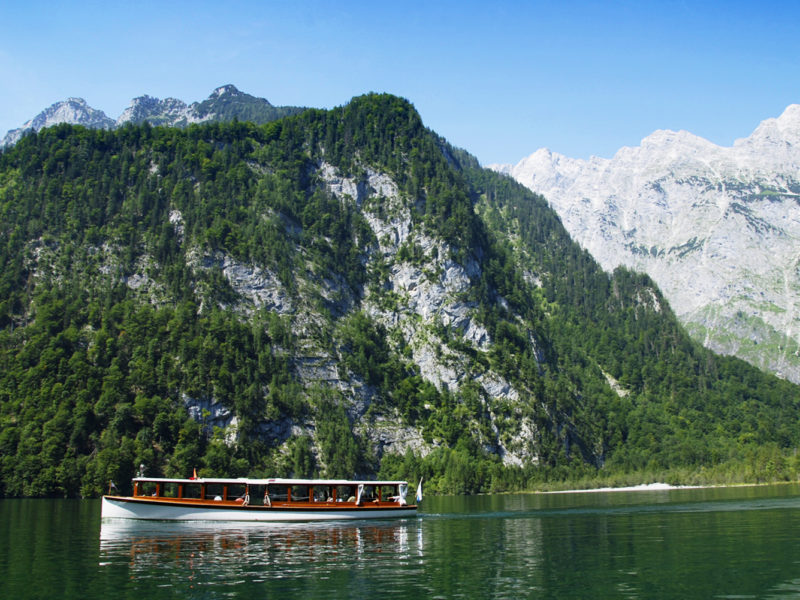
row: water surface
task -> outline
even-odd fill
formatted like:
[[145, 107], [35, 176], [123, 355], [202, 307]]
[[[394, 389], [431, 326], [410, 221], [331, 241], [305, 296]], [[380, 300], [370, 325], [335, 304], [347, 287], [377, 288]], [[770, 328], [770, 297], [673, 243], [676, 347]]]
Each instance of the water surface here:
[[465, 497], [427, 497], [418, 519], [296, 524], [216, 524], [114, 521], [100, 523], [100, 501], [38, 500], [0, 500], [0, 598], [174, 598], [350, 598], [774, 598], [800, 598], [800, 485], [759, 487], [546, 495], [524, 494]]

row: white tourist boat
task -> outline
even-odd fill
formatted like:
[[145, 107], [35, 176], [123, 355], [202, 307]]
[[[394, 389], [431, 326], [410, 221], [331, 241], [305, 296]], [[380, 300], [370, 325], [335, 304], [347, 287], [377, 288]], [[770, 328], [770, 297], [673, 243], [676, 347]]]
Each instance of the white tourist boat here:
[[[357, 519], [380, 519], [415, 516], [418, 506], [407, 502], [408, 485], [407, 481], [369, 481], [313, 479], [245, 479], [191, 478], [185, 479], [137, 477], [133, 479], [133, 496], [106, 495], [102, 499], [102, 516], [105, 520], [114, 518], [183, 521], [307, 521]], [[421, 482], [416, 497], [421, 500]]]

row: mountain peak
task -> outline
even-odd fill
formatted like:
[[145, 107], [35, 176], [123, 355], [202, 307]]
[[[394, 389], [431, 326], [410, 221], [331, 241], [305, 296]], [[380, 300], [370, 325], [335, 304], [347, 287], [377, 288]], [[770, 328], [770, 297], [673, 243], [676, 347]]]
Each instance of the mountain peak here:
[[658, 129], [643, 139], [641, 143], [641, 147], [666, 147], [678, 145], [684, 147], [700, 148], [705, 149], [715, 145], [713, 143], [701, 137], [684, 130], [680, 130]]
[[800, 130], [800, 104], [791, 104], [776, 118], [767, 119], [760, 124], [756, 131], [763, 126], [772, 126], [784, 134], [789, 133], [797, 134]]
[[800, 126], [800, 104], [790, 104], [778, 118], [778, 122], [779, 121], [787, 123], [791, 123], [794, 127]]
[[188, 107], [183, 101], [173, 98], [167, 98], [163, 100], [147, 95], [143, 95], [133, 99], [129, 105], [116, 121], [117, 126], [130, 122], [136, 124], [147, 121], [152, 125], [171, 125], [188, 121], [187, 116]]
[[92, 124], [89, 126], [110, 126], [110, 120], [103, 111], [92, 108], [83, 98], [71, 97], [64, 101], [56, 102], [22, 127], [33, 127], [37, 131], [43, 127], [65, 122], [76, 124]]
[[78, 97], [68, 97], [66, 101], [54, 103], [51, 107], [55, 107], [62, 104], [74, 104], [83, 107], [89, 107], [85, 99]]
[[105, 115], [103, 111], [92, 108], [82, 97], [70, 97], [65, 100], [56, 102], [33, 118], [25, 123], [19, 128], [9, 131], [0, 143], [0, 147], [12, 146], [27, 133], [36, 132], [44, 128], [62, 123], [66, 123], [94, 128], [112, 128], [116, 123]]
[[748, 138], [736, 140], [734, 145], [739, 147], [746, 146], [780, 146], [791, 145], [800, 147], [800, 104], [792, 104], [786, 108], [779, 117], [766, 119], [760, 124]]
[[210, 98], [217, 98], [224, 95], [238, 95], [242, 93], [232, 84], [228, 84], [219, 87], [214, 90], [210, 96]]

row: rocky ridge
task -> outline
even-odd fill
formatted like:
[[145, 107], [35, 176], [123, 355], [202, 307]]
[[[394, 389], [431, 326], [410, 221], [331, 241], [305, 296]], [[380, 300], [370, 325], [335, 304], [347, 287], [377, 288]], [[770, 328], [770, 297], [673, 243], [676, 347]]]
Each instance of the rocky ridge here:
[[129, 123], [140, 124], [146, 121], [155, 126], [185, 127], [193, 123], [230, 120], [234, 118], [262, 123], [304, 110], [299, 107], [275, 107], [265, 99], [255, 97], [240, 91], [235, 86], [228, 84], [215, 89], [206, 100], [189, 104], [176, 98], [161, 99], [145, 95], [136, 97], [117, 119], [111, 119], [103, 111], [92, 108], [82, 98], [71, 98], [54, 104], [18, 128], [8, 132], [0, 142], [0, 148], [10, 146], [18, 142], [26, 133], [39, 131], [43, 128], [63, 123], [94, 128], [113, 129]]
[[800, 237], [800, 105], [791, 105], [780, 117], [764, 120], [749, 137], [737, 140], [731, 147], [721, 147], [685, 131], [656, 131], [642, 141], [641, 146], [621, 148], [613, 158], [573, 159], [541, 148], [515, 165], [494, 165], [490, 168], [508, 174], [548, 200], [572, 236], [609, 271], [621, 265], [648, 273], [662, 289], [673, 309], [694, 337], [716, 352], [732, 354], [795, 382], [800, 382], [800, 320], [796, 308], [800, 302], [800, 255], [797, 250]]

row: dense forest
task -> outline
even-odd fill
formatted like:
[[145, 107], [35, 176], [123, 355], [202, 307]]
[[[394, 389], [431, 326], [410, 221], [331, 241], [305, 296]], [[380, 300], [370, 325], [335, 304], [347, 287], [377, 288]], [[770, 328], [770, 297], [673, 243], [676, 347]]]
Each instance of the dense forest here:
[[[0, 155], [0, 496], [97, 496], [112, 480], [124, 487], [140, 464], [151, 475], [206, 475], [426, 477], [431, 490], [453, 493], [532, 488], [568, 481], [639, 481], [656, 476], [689, 481], [774, 480], [797, 476], [798, 388], [734, 359], [714, 355], [690, 340], [649, 278], [623, 269], [608, 275], [567, 234], [546, 200], [488, 169], [426, 128], [411, 104], [394, 96], [369, 94], [331, 111], [310, 110], [263, 125], [237, 120], [180, 129], [133, 124], [111, 132], [61, 125], [28, 136]], [[444, 307], [459, 306], [459, 321], [413, 303], [418, 289], [445, 289], [450, 272], [466, 273], [466, 282]], [[233, 274], [244, 271], [268, 280], [268, 289], [245, 290]], [[414, 287], [397, 285], [402, 273], [416, 276]]]

